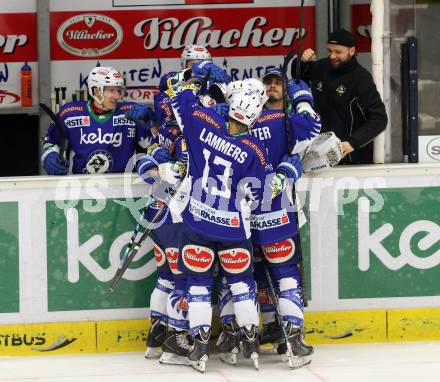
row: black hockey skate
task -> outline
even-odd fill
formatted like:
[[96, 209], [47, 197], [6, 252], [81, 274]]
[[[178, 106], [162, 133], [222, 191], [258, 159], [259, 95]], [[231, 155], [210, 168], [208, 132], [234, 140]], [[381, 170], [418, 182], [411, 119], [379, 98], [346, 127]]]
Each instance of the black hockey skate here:
[[146, 342], [147, 346], [145, 354], [145, 358], [155, 358], [161, 355], [161, 347], [166, 335], [166, 326], [161, 323], [158, 317], [151, 317], [151, 325], [150, 329], [148, 333]]
[[274, 321], [267, 324], [263, 324], [262, 332], [260, 333], [259, 340], [260, 345], [271, 343], [279, 343], [282, 339], [282, 331], [278, 321]]
[[257, 371], [259, 368], [258, 360], [260, 351], [258, 338], [257, 327], [254, 325], [247, 325], [241, 329], [241, 338], [243, 349], [243, 354], [245, 358], [251, 358], [254, 366]]
[[188, 354], [188, 358], [191, 362], [193, 367], [197, 370], [201, 372], [205, 372], [206, 368], [206, 364], [209, 358], [209, 343], [211, 332], [211, 327], [201, 327], [196, 335], [193, 339], [194, 342]]
[[191, 365], [187, 357], [191, 346], [188, 341], [187, 334], [186, 332], [170, 329], [167, 333], [164, 341], [162, 345], [162, 354], [159, 360], [160, 364], [187, 365]]
[[305, 342], [303, 334], [300, 328], [293, 327], [292, 323], [288, 323], [286, 329], [288, 337], [289, 344], [292, 352], [292, 355], [289, 354], [289, 348], [285, 342], [279, 343], [277, 350], [278, 354], [284, 355], [287, 359], [289, 363], [289, 367], [294, 368], [298, 368], [310, 364], [311, 360], [309, 356], [313, 354], [314, 350], [313, 347]]
[[237, 362], [237, 355], [240, 350], [240, 335], [238, 326], [235, 322], [231, 322], [224, 325], [221, 332], [216, 344], [217, 349], [219, 352], [220, 358], [222, 361], [231, 365], [235, 365]]

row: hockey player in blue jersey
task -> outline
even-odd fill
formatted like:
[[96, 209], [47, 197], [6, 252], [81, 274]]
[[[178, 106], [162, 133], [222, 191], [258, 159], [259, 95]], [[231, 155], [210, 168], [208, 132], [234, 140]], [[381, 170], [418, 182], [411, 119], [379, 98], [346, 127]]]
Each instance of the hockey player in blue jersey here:
[[151, 141], [151, 135], [149, 123], [138, 125], [126, 117], [125, 113], [133, 107], [135, 103], [120, 102], [122, 91], [123, 81], [119, 72], [110, 67], [95, 67], [88, 76], [88, 89], [91, 100], [87, 101], [70, 102], [64, 105], [58, 114], [59, 120], [67, 140], [69, 156], [65, 161], [60, 161], [58, 155], [62, 141], [62, 134], [53, 121], [44, 139], [41, 161], [44, 169], [50, 175], [111, 173], [124, 172], [128, 163], [132, 160], [138, 145], [144, 148], [148, 147]]
[[[161, 345], [163, 352], [160, 359], [162, 363], [184, 364], [188, 362], [185, 358], [187, 351], [187, 342], [184, 334], [188, 324], [186, 317], [186, 295], [184, 290], [185, 280], [184, 275], [175, 265], [176, 256], [172, 258], [168, 257], [169, 269], [165, 263], [158, 264], [159, 278], [150, 302], [151, 320], [152, 324], [147, 339], [146, 358], [152, 357], [157, 354], [157, 347]], [[160, 92], [155, 96], [154, 103], [158, 129], [158, 133], [155, 139], [159, 146], [173, 154], [174, 159], [179, 163], [187, 161], [185, 145], [171, 109], [170, 97], [174, 94], [173, 85], [177, 82], [192, 77], [192, 66], [197, 75], [206, 73], [205, 65], [210, 63], [211, 57], [208, 51], [203, 47], [195, 45], [191, 45], [186, 47], [182, 53], [181, 59], [183, 72], [169, 72], [161, 78], [159, 85]], [[153, 234], [156, 251], [161, 251], [166, 254], [170, 251], [176, 255], [175, 249], [181, 230], [178, 217], [171, 218], [167, 206], [163, 206], [163, 202], [153, 203], [148, 215], [153, 215], [158, 205], [164, 208], [164, 219], [160, 227], [155, 230]], [[147, 175], [154, 169], [159, 168], [159, 170], [168, 166], [167, 171], [160, 171], [163, 180], [176, 185], [176, 179], [180, 175], [173, 172], [173, 168], [179, 171], [179, 167], [169, 163], [163, 163], [164, 156], [159, 156], [161, 160], [156, 163], [154, 159], [145, 156], [138, 162], [138, 172], [146, 181], [150, 182], [155, 180]], [[128, 113], [129, 117], [135, 120], [142, 120], [148, 117], [145, 113], [146, 105], [138, 104]], [[224, 80], [225, 73], [214, 65], [210, 65], [216, 79]], [[197, 63], [204, 61], [201, 70], [196, 65]], [[164, 310], [164, 301], [167, 301], [166, 312]], [[170, 276], [170, 269], [173, 274], [173, 282]], [[168, 287], [162, 287], [162, 283], [167, 283]], [[169, 327], [165, 334], [165, 325]], [[158, 300], [156, 296], [162, 296]]]
[[[181, 227], [181, 218], [178, 213], [172, 213], [167, 205], [171, 202], [165, 191], [174, 190], [183, 176], [182, 168], [176, 160], [186, 161], [185, 154], [178, 150], [183, 147], [177, 143], [181, 138], [181, 134], [173, 115], [169, 95], [165, 93], [169, 88], [169, 81], [176, 73], [171, 72], [162, 77], [159, 87], [160, 91], [155, 97], [155, 109], [157, 124], [157, 132], [154, 138], [154, 149], [138, 160], [137, 167], [138, 174], [149, 184], [159, 183], [158, 187], [153, 189], [152, 195], [155, 199], [146, 213], [146, 220], [151, 221], [158, 211], [162, 211], [158, 219], [159, 223], [151, 233], [156, 259], [158, 279], [150, 299], [150, 316], [151, 326], [147, 336], [145, 358], [154, 358], [160, 355], [159, 362], [167, 364], [190, 364], [186, 357], [189, 346], [186, 337], [188, 326], [185, 287], [186, 282], [183, 274], [178, 267], [178, 249], [180, 245]], [[126, 115], [130, 118], [136, 120], [144, 120], [148, 118], [148, 108], [144, 105], [138, 105]]]
[[[301, 286], [302, 282], [298, 265], [299, 254], [297, 247], [298, 234], [296, 217], [290, 196], [292, 191], [288, 188], [281, 204], [279, 199], [271, 204], [270, 208], [260, 207], [252, 217], [252, 240], [256, 247], [256, 263], [256, 277], [260, 299], [260, 305], [263, 317], [263, 330], [260, 337], [261, 343], [276, 342], [282, 341], [279, 323], [275, 319], [274, 309], [268, 299], [268, 284], [262, 262], [263, 258], [266, 263], [279, 298], [279, 303], [283, 320], [287, 325], [287, 333], [295, 356], [309, 356], [313, 352], [313, 348], [304, 342], [301, 331], [303, 324], [303, 298]], [[283, 74], [277, 68], [267, 73], [263, 78], [268, 98], [261, 116], [250, 131], [265, 147], [274, 166], [278, 165], [288, 150], [286, 135], [289, 128], [294, 152], [301, 153], [320, 132], [320, 119], [313, 109], [313, 99], [307, 85], [303, 82], [289, 81], [287, 88], [290, 104], [287, 119], [283, 111], [284, 93]], [[296, 168], [301, 168], [299, 155], [295, 153], [299, 166]], [[280, 352], [285, 352], [285, 346], [279, 346]], [[299, 365], [307, 362], [307, 360], [300, 360]]]
[[[195, 85], [188, 85], [194, 89], [184, 89], [173, 99], [173, 109], [186, 141], [189, 159], [188, 172], [192, 187], [187, 206], [183, 212], [184, 227], [181, 248], [181, 260], [187, 274], [187, 282], [190, 328], [194, 344], [188, 356], [197, 370], [204, 371], [209, 354], [212, 309], [211, 304], [211, 292], [213, 284], [213, 266], [217, 256], [231, 292], [237, 323], [240, 330], [244, 356], [254, 360], [254, 364], [258, 364], [258, 315], [255, 298], [255, 286], [252, 274], [252, 246], [249, 240], [250, 236], [249, 218], [251, 210], [249, 202], [257, 202], [263, 199], [264, 187], [267, 177], [271, 182], [275, 179], [271, 163], [267, 160], [265, 152], [259, 142], [248, 134], [248, 129], [258, 117], [262, 108], [261, 96], [253, 91], [245, 92], [231, 102], [227, 127], [223, 118], [209, 108], [201, 107], [196, 92], [200, 89]], [[291, 176], [292, 172], [290, 166], [282, 169]]]

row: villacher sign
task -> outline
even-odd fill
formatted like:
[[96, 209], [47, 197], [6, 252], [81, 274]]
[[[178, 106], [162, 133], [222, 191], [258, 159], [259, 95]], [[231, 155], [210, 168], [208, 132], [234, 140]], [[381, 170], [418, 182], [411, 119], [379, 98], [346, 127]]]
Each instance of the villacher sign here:
[[113, 19], [107, 16], [99, 14], [82, 14], [67, 19], [59, 28], [57, 32], [57, 39], [60, 46], [66, 51], [74, 55], [85, 57], [95, 57], [110, 53], [114, 50], [121, 44], [123, 37], [123, 32], [121, 26]]

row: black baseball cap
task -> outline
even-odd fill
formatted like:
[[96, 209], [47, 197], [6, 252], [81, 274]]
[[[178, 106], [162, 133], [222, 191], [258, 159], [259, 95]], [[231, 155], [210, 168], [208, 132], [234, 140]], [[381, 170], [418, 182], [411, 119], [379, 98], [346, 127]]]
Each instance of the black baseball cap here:
[[282, 72], [281, 69], [277, 68], [271, 68], [266, 72], [262, 78], [262, 82], [263, 81], [268, 78], [272, 76], [279, 77], [281, 80], [284, 77]]
[[340, 45], [348, 47], [354, 47], [355, 45], [355, 41], [354, 37], [352, 33], [344, 29], [339, 29], [329, 34], [328, 40], [327, 43], [329, 44], [333, 44]]

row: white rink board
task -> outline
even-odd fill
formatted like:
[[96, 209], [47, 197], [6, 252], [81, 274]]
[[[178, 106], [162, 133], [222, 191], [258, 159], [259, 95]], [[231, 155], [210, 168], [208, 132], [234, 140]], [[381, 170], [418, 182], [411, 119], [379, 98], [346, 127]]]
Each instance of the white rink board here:
[[[363, 166], [355, 168], [339, 168], [333, 171], [331, 176], [311, 177], [303, 176], [297, 187], [298, 192], [308, 191], [311, 199], [309, 225], [310, 229], [311, 297], [307, 311], [320, 311], [435, 307], [440, 305], [440, 297], [435, 282], [427, 289], [427, 293], [411, 294], [407, 281], [399, 285], [397, 276], [393, 276], [397, 286], [401, 285], [409, 295], [374, 297], [377, 287], [358, 287], [357, 295], [344, 296], [339, 281], [342, 274], [340, 270], [347, 260], [339, 263], [338, 234], [338, 205], [335, 201], [344, 189], [348, 196], [357, 194], [357, 188], [366, 189], [373, 188], [377, 191], [410, 190], [413, 186], [420, 190], [438, 192], [440, 185], [440, 166], [432, 164], [422, 165]], [[145, 318], [148, 308], [48, 311], [47, 273], [46, 202], [57, 199], [63, 200], [67, 197], [59, 190], [59, 181], [76, 184], [67, 200], [80, 201], [79, 205], [83, 205], [82, 199], [95, 199], [98, 194], [100, 198], [121, 199], [144, 195], [147, 191], [143, 184], [132, 185], [135, 176], [109, 175], [58, 177], [38, 177], [4, 178], [0, 180], [0, 203], [17, 201], [19, 214], [19, 263], [20, 285], [20, 311], [0, 314], [0, 324], [69, 321], [89, 321]], [[433, 246], [427, 248], [429, 266], [421, 269], [407, 265], [394, 271], [386, 268], [381, 262], [387, 260], [386, 256], [370, 253], [369, 259], [377, 263], [375, 269], [369, 270], [373, 277], [376, 272], [403, 277], [421, 277], [421, 284], [415, 284], [414, 289], [423, 288], [426, 280], [424, 273], [438, 271], [437, 256], [431, 251], [438, 251], [434, 240]], [[440, 231], [439, 221], [434, 217], [428, 229], [432, 239]], [[406, 203], [401, 207], [409, 209], [413, 228], [419, 219], [416, 211], [411, 209], [411, 203]], [[438, 217], [438, 201], [434, 201], [424, 208]], [[408, 259], [417, 260], [416, 255], [404, 254]], [[364, 272], [359, 272], [356, 263], [353, 270], [363, 277]], [[370, 297], [361, 295], [365, 290], [371, 293]], [[411, 273], [398, 274], [402, 269]], [[393, 252], [394, 258], [402, 255]], [[389, 243], [384, 242], [385, 247], [389, 248]], [[394, 219], [390, 224], [397, 226]], [[353, 254], [351, 261], [357, 261]], [[134, 228], [126, 227], [128, 232]], [[406, 224], [398, 229], [405, 229]]]

